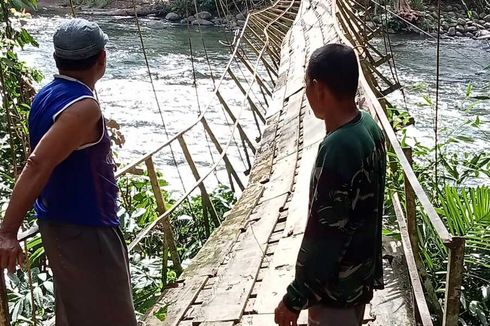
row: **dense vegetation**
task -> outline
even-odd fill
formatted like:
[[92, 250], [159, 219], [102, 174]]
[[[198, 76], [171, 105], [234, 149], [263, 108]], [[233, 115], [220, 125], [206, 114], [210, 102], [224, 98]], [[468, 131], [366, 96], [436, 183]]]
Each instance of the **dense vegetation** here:
[[[437, 212], [443, 219], [450, 233], [457, 236], [462, 236], [466, 239], [465, 260], [465, 269], [462, 292], [460, 318], [460, 325], [489, 325], [490, 305], [490, 189], [488, 182], [490, 175], [490, 152], [472, 152], [465, 150], [465, 144], [473, 142], [472, 138], [467, 136], [470, 128], [474, 132], [483, 134], [488, 137], [485, 125], [481, 118], [475, 113], [471, 119], [463, 120], [460, 125], [439, 131], [439, 144], [431, 147], [406, 137], [406, 128], [414, 122], [407, 112], [393, 108], [389, 111], [394, 128], [401, 135], [402, 145], [407, 146], [409, 142], [413, 143], [414, 170]], [[418, 235], [420, 255], [428, 274], [424, 278], [424, 285], [427, 292], [427, 298], [436, 318], [439, 318], [446, 280], [446, 270], [448, 251], [436, 233], [423, 209], [417, 206]], [[396, 191], [403, 196], [400, 186], [404, 184], [401, 169], [391, 169], [388, 180], [389, 193]], [[464, 91], [465, 100], [460, 112], [470, 112], [477, 100], [473, 100], [471, 84]], [[433, 110], [434, 104], [424, 89], [420, 107]], [[410, 90], [414, 92], [421, 89], [419, 85]], [[439, 178], [435, 179], [435, 169], [437, 169]], [[387, 197], [387, 202], [391, 205], [391, 198]], [[438, 151], [437, 159], [435, 155], [436, 147]], [[396, 164], [391, 156], [392, 163]]]

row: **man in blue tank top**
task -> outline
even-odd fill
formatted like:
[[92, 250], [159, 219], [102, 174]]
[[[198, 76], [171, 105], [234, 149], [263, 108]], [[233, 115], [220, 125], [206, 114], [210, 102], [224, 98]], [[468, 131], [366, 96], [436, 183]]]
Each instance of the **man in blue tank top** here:
[[17, 262], [22, 263], [23, 255], [17, 239], [17, 233], [27, 212], [33, 205], [37, 216], [41, 234], [47, 257], [54, 276], [57, 326], [94, 326], [137, 325], [132, 301], [127, 250], [120, 229], [116, 211], [117, 191], [110, 142], [104, 119], [94, 93], [95, 83], [105, 74], [106, 62], [105, 45], [108, 39], [97, 24], [81, 19], [72, 19], [63, 23], [54, 34], [54, 57], [59, 72], [50, 83], [40, 90], [33, 101], [28, 123], [32, 152], [14, 188], [0, 231], [0, 267], [14, 271]]

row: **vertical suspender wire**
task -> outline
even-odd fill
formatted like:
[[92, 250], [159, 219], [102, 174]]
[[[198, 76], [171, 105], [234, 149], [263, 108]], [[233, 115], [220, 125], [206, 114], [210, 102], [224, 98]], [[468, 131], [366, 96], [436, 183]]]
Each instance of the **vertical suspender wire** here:
[[69, 0], [71, 11], [73, 17], [76, 17], [76, 13], [75, 12], [73, 0]]
[[[201, 40], [204, 49], [205, 55], [206, 60], [210, 70], [212, 81], [213, 79], [213, 85], [215, 85], [215, 80], [213, 74], [213, 73], [209, 59], [206, 46], [202, 35], [201, 25], [199, 19], [198, 22], [198, 27]], [[260, 136], [261, 133], [260, 126], [255, 112], [252, 109], [253, 116]], [[196, 0], [193, 1], [196, 13], [196, 15], [199, 11], [198, 5]], [[243, 74], [244, 74], [239, 65], [238, 65], [242, 73]], [[254, 94], [253, 91], [252, 94]], [[187, 12], [187, 7], [186, 10]]]
[[[441, 0], [438, 0], [437, 9], [438, 22], [436, 55], [436, 90], [435, 109], [434, 132], [435, 139], [434, 140], [435, 144], [434, 163], [434, 184], [437, 185], [438, 183], [438, 161], [439, 157], [438, 140], [438, 130], [439, 116], [438, 118], [439, 110], [439, 93], [440, 71], [440, 40], [441, 18]], [[438, 189], [435, 186], [434, 189]]]
[[[388, 61], [391, 73], [393, 78], [396, 83], [400, 84], [396, 63], [394, 56], [391, 42], [391, 38], [388, 31], [388, 22], [387, 13], [388, 15], [387, 1], [385, 0], [384, 4], [385, 18], [385, 31], [383, 34], [383, 38], [385, 50], [386, 53], [391, 55], [392, 59]], [[403, 98], [405, 110], [409, 113], [409, 109], [407, 104], [406, 95], [403, 87], [401, 87], [400, 90]]]
[[[198, 27], [201, 38], [201, 42], [202, 42], [205, 53], [206, 60], [210, 71], [213, 82], [214, 87], [216, 88], [215, 81], [211, 65], [210, 64], [209, 58], [203, 37], [202, 36], [201, 25], [199, 21], [198, 22]], [[234, 132], [232, 135], [233, 137], [233, 141], [238, 152], [241, 161], [243, 165], [245, 170], [251, 169], [245, 165], [245, 161], [240, 150], [237, 142], [235, 136]], [[220, 105], [221, 108], [224, 115], [225, 119], [227, 125], [230, 126], [230, 130], [232, 128], [227, 116], [227, 114], [222, 106]], [[196, 15], [198, 11], [197, 2], [194, 0], [194, 4], [196, 13]], [[222, 0], [219, 0], [221, 4], [222, 8], [223, 6]], [[228, 37], [225, 33], [227, 40], [228, 44], [229, 42]], [[188, 9], [186, 6], [186, 11], [188, 15]], [[191, 44], [191, 40], [189, 39], [190, 44]], [[247, 156], [247, 161], [249, 161], [248, 157]], [[246, 148], [244, 148], [244, 151], [246, 151]], [[229, 14], [229, 11], [227, 7], [226, 7], [228, 11]], [[218, 16], [219, 14], [219, 9], [218, 11]], [[189, 23], [188, 25], [188, 30], [189, 28]], [[192, 52], [192, 47], [191, 50]], [[243, 75], [243, 70], [242, 73]]]
[[[195, 91], [196, 100], [198, 111], [199, 116], [201, 115], [202, 111], [201, 112], [200, 100], [198, 92], [197, 80], [196, 75], [193, 49], [192, 44], [192, 40], [189, 21], [187, 23], [187, 27], [189, 47], [190, 56], [192, 69], [193, 82], [193, 86]], [[209, 143], [208, 136], [206, 132], [203, 127], [206, 143], [211, 159], [213, 166], [215, 163], [215, 161], [213, 153]], [[216, 168], [213, 172], [214, 175], [219, 186], [221, 183], [217, 174]], [[210, 69], [211, 78], [213, 83], [213, 88], [215, 88], [215, 81], [212, 70]], [[207, 54], [206, 49], [205, 51], [206, 55], [206, 59], [210, 68], [211, 68]], [[186, 14], [189, 18], [188, 8], [186, 6]], [[199, 27], [201, 22], [198, 21]], [[196, 13], [198, 12], [196, 5]], [[200, 28], [198, 33], [201, 33]], [[203, 44], [204, 46], [204, 41]]]
[[[135, 0], [132, 0], [132, 3], [135, 17], [135, 21], [141, 45], [147, 71], [152, 89], [157, 107], [159, 113], [166, 137], [169, 138], [168, 130], [167, 130], [163, 115], [156, 90], [154, 85], [150, 67], [146, 52], [146, 50], [143, 39], [139, 18], [137, 13], [136, 4]], [[178, 176], [183, 189], [185, 194], [186, 188], [182, 176], [180, 172], [179, 166], [174, 152], [171, 143], [169, 143], [169, 146], [172, 158], [177, 171]], [[192, 206], [188, 197], [187, 198], [187, 202], [189, 210], [191, 215], [193, 215]]]

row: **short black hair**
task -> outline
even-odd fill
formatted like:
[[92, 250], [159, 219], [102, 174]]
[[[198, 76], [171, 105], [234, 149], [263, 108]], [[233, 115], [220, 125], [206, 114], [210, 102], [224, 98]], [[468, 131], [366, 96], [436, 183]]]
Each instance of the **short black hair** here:
[[82, 60], [72, 60], [61, 58], [54, 54], [54, 58], [56, 63], [56, 65], [59, 70], [72, 71], [80, 71], [87, 70], [93, 67], [96, 63], [102, 51], [97, 53], [97, 54]]
[[357, 61], [355, 53], [351, 47], [341, 44], [328, 44], [314, 51], [310, 59], [307, 69], [307, 74], [309, 78], [324, 82], [336, 97], [340, 99], [347, 99], [355, 97], [358, 85], [359, 73]]

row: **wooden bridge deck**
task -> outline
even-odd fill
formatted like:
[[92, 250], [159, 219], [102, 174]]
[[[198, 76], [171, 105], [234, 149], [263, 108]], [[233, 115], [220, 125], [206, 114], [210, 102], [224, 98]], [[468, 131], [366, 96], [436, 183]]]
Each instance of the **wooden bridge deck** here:
[[[308, 191], [309, 178], [319, 143], [324, 136], [324, 125], [312, 115], [304, 93], [304, 73], [307, 60], [313, 50], [327, 43], [341, 41], [335, 31], [330, 1], [309, 1], [303, 0], [295, 20], [282, 45], [280, 69], [272, 101], [269, 106], [266, 126], [250, 177], [248, 185], [221, 227], [217, 229], [200, 252], [186, 269], [175, 287], [166, 290], [159, 302], [147, 315], [143, 323], [147, 325], [188, 326], [226, 326], [239, 325], [272, 326], [274, 310], [294, 276], [295, 263], [307, 219]], [[412, 312], [407, 281], [408, 277], [394, 242], [386, 241], [386, 250], [391, 262], [385, 261], [385, 273], [386, 289], [377, 292], [371, 306], [366, 310], [365, 323], [371, 325], [414, 325], [411, 321]], [[306, 325], [307, 317], [304, 311], [300, 317], [300, 325]], [[166, 315], [164, 322], [155, 316]]]

